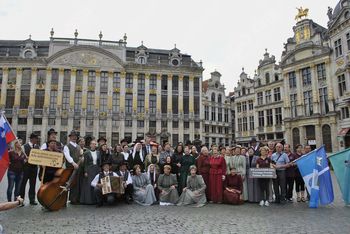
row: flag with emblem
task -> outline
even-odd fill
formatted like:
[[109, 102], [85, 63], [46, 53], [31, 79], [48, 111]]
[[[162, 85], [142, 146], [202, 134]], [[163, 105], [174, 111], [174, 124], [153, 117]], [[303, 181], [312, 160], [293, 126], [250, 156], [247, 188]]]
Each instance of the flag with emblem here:
[[319, 204], [326, 205], [332, 203], [334, 199], [334, 195], [330, 171], [328, 164], [327, 157], [324, 146], [323, 146], [300, 158], [295, 161], [302, 176], [305, 183], [306, 187], [310, 194], [310, 198], [309, 205], [310, 208], [317, 208]]
[[16, 139], [16, 137], [11, 128], [10, 125], [3, 115], [1, 115], [0, 120], [0, 181], [1, 181], [9, 165], [8, 145], [11, 142]]
[[350, 148], [347, 149], [331, 155], [328, 157], [334, 170], [335, 175], [341, 191], [343, 199], [346, 205], [350, 205]]

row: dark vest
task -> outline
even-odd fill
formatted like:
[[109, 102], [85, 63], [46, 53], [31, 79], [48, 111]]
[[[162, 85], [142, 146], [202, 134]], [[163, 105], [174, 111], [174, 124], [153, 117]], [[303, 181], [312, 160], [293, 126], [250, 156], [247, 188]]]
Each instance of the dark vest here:
[[[28, 144], [30, 143], [27, 143], [23, 145], [24, 150], [25, 154], [29, 157], [31, 149], [32, 149], [30, 145]], [[37, 165], [33, 165], [28, 163], [25, 164], [29, 165], [35, 168], [37, 168]], [[35, 149], [39, 149], [38, 145], [37, 145], [33, 147]]]
[[[101, 179], [105, 177], [106, 177], [104, 173], [105, 172], [100, 172], [99, 174], [99, 178], [98, 183], [101, 183]], [[111, 170], [109, 173], [110, 178], [112, 175], [113, 177], [113, 173]]]
[[[70, 156], [74, 159], [72, 160], [76, 163], [78, 163], [79, 159], [80, 151], [80, 147], [78, 144], [77, 147], [75, 147], [71, 144], [69, 143], [67, 146], [69, 150]], [[67, 168], [72, 167], [73, 167], [72, 164], [67, 161], [66, 162], [66, 166]]]
[[[124, 174], [123, 180], [124, 182], [127, 181], [130, 174], [129, 171], [126, 170]], [[118, 170], [116, 173], [119, 177], [122, 177], [122, 175], [121, 171]]]

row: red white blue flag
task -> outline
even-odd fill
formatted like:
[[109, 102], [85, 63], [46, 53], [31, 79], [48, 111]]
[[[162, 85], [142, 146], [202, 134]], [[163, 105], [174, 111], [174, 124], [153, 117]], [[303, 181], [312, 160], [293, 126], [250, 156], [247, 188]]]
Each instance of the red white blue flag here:
[[8, 145], [11, 142], [16, 139], [16, 137], [11, 128], [10, 125], [3, 115], [1, 115], [0, 120], [0, 181], [1, 181], [9, 165]]

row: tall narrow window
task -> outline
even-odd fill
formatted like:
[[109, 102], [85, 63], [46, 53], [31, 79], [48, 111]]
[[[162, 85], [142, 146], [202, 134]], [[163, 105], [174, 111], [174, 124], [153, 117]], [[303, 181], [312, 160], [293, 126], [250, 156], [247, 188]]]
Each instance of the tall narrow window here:
[[70, 95], [70, 91], [63, 91], [62, 98], [62, 110], [69, 110], [69, 103]]
[[53, 90], [51, 91], [50, 92], [50, 104], [49, 109], [52, 110], [56, 110], [57, 104], [57, 91]]
[[43, 90], [36, 90], [35, 105], [35, 109], [43, 109], [45, 95], [45, 91]]
[[263, 103], [263, 92], [259, 92], [258, 94], [257, 92], [257, 99], [258, 105], [262, 105]]
[[98, 104], [100, 104], [99, 109], [100, 107], [100, 112], [106, 112], [107, 110], [107, 93], [101, 93], [100, 96], [100, 101], [99, 99], [100, 103]]
[[292, 88], [296, 88], [297, 84], [296, 83], [296, 74], [293, 70], [293, 72], [288, 73], [289, 83], [289, 87]]
[[156, 114], [157, 96], [153, 94], [151, 94], [149, 98], [149, 110], [150, 114]]
[[76, 111], [80, 111], [82, 107], [82, 93], [81, 91], [77, 91], [76, 93], [75, 91], [74, 102], [74, 110]]
[[278, 87], [279, 88], [274, 88], [274, 101], [276, 102], [281, 101], [281, 97], [280, 88]]
[[338, 57], [342, 55], [342, 44], [341, 39], [339, 39], [335, 41], [334, 44], [335, 56]]
[[264, 111], [259, 111], [258, 113], [259, 123], [259, 127], [264, 127], [265, 126], [264, 117]]
[[320, 63], [322, 64], [317, 64], [317, 76], [319, 80], [325, 80], [326, 78], [326, 72], [325, 63]]
[[321, 114], [327, 114], [329, 111], [328, 100], [328, 96], [327, 87], [323, 87], [325, 88], [320, 88], [319, 91], [320, 106]]
[[291, 114], [292, 119], [293, 118], [297, 117], [297, 94], [291, 94], [290, 97]]
[[345, 93], [347, 89], [346, 86], [345, 75], [343, 74], [341, 75], [339, 75], [338, 78], [338, 84], [339, 92], [339, 96], [343, 96]]
[[89, 91], [88, 93], [87, 91], [87, 111], [91, 112], [94, 111], [94, 107], [95, 103], [94, 98], [94, 92]]
[[305, 115], [307, 116], [311, 116], [313, 113], [313, 107], [312, 96], [312, 92], [311, 90], [309, 91], [304, 92], [304, 103]]
[[119, 112], [120, 108], [119, 110], [120, 106], [120, 97], [119, 93], [113, 93], [112, 102], [112, 111], [115, 112]]
[[273, 118], [272, 109], [267, 109], [269, 110], [266, 110], [267, 126], [272, 126], [273, 124]]
[[157, 89], [157, 75], [155, 74], [151, 74], [150, 77], [150, 81], [149, 83], [150, 87], [148, 88], [153, 89], [155, 89], [153, 90]]
[[125, 88], [129, 89], [133, 88], [133, 74], [131, 73], [127, 73], [126, 75], [125, 84]]
[[133, 98], [132, 94], [126, 94], [125, 99], [125, 112], [128, 113], [132, 113], [132, 110]]
[[282, 123], [282, 109], [280, 106], [279, 108], [275, 108], [275, 119], [276, 125], [281, 125]]
[[88, 74], [88, 85], [89, 87], [93, 87], [95, 86], [96, 76], [96, 72], [94, 71], [89, 71]]
[[265, 96], [266, 104], [272, 103], [271, 102], [271, 90], [267, 90], [266, 92], [265, 90]]
[[310, 67], [306, 67], [308, 68], [305, 68], [301, 70], [302, 76], [303, 85], [311, 85], [311, 71]]

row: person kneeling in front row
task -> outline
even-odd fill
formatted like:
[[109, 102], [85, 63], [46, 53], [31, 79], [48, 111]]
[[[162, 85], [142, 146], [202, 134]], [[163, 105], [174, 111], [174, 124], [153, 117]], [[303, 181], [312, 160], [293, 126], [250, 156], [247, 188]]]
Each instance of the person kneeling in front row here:
[[94, 191], [96, 198], [98, 207], [102, 206], [104, 201], [106, 201], [108, 205], [112, 205], [115, 202], [116, 198], [116, 194], [114, 193], [110, 193], [103, 195], [102, 192], [102, 188], [101, 179], [107, 176], [113, 176], [118, 177], [118, 176], [115, 172], [111, 171], [111, 167], [112, 163], [109, 161], [104, 161], [106, 162], [102, 162], [101, 166], [103, 171], [96, 175], [92, 182], [91, 181], [91, 186], [94, 187]]

